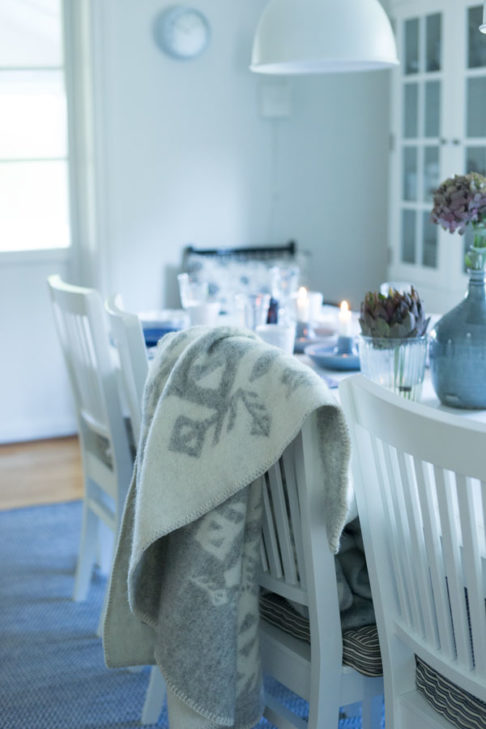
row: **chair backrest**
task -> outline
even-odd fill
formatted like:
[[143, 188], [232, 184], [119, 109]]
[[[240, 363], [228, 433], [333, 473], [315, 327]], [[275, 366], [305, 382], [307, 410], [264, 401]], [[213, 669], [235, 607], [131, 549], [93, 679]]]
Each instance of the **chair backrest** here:
[[241, 247], [198, 248], [193, 246], [187, 246], [184, 250], [184, 265], [189, 265], [188, 261], [194, 256], [213, 257], [246, 261], [251, 260], [262, 260], [267, 261], [288, 259], [289, 260], [294, 260], [297, 254], [297, 245], [295, 241], [290, 241], [282, 245], [251, 246]]
[[[309, 684], [301, 694], [308, 698], [312, 714], [316, 711], [318, 703], [326, 699], [322, 687], [322, 677], [325, 673], [326, 686], [339, 695], [342, 667], [342, 638], [339, 600], [334, 556], [329, 547], [325, 526], [325, 495], [319, 443], [319, 432], [315, 415], [311, 415], [294, 441], [287, 447], [279, 461], [263, 475], [263, 500], [264, 510], [261, 549], [261, 565], [260, 586], [300, 606], [307, 608], [311, 641], [310, 656], [311, 668], [304, 674]], [[277, 665], [272, 665], [271, 674], [288, 687], [286, 670], [295, 671], [295, 666], [287, 667], [284, 661]], [[265, 651], [263, 650], [263, 661], [265, 669]]]
[[209, 296], [220, 301], [222, 312], [232, 312], [234, 295], [240, 293], [250, 294], [263, 292], [271, 293], [275, 285], [275, 270], [285, 281], [286, 285], [290, 288], [289, 295], [297, 290], [298, 282], [303, 270], [305, 254], [297, 253], [297, 245], [293, 240], [283, 246], [255, 246], [251, 247], [203, 249], [190, 246], [184, 250], [182, 266], [183, 270], [193, 278], [208, 285]]
[[148, 362], [142, 326], [138, 316], [123, 310], [120, 295], [112, 295], [106, 300], [105, 305], [108, 316], [111, 338], [118, 351], [120, 363], [122, 385], [130, 415], [135, 442], [138, 443], [141, 427], [141, 414], [143, 390], [148, 371]]
[[[311, 415], [295, 440], [287, 447], [279, 461], [263, 475], [263, 493], [264, 513], [261, 550], [262, 567], [261, 586], [288, 599], [309, 607], [317, 601], [321, 609], [325, 609], [322, 604], [323, 594], [328, 593], [328, 589], [320, 590], [326, 583], [329, 570], [335, 579], [334, 555], [330, 551], [325, 530], [323, 477], [320, 471], [320, 462], [317, 427], [315, 417]], [[336, 591], [331, 607], [331, 613], [326, 612], [326, 622], [333, 611], [340, 626], [339, 607]]]
[[[125, 494], [117, 492], [117, 484], [125, 493], [128, 488], [132, 466], [132, 462], [127, 431], [121, 408], [117, 382], [117, 375], [110, 350], [105, 310], [99, 293], [92, 289], [66, 284], [57, 274], [48, 277], [48, 285], [54, 312], [56, 326], [69, 376], [76, 406], [79, 429], [85, 456], [89, 453], [89, 459], [98, 458], [99, 448], [92, 447], [97, 438], [105, 439], [108, 445], [109, 466], [115, 475], [110, 495], [117, 501], [123, 502]], [[110, 482], [100, 480], [101, 487]]]
[[414, 690], [415, 655], [455, 684], [482, 700], [486, 701], [486, 457], [486, 424], [407, 401], [357, 374], [340, 382], [341, 401], [352, 432], [354, 482], [381, 645], [385, 680], [385, 705], [394, 703], [401, 692]]

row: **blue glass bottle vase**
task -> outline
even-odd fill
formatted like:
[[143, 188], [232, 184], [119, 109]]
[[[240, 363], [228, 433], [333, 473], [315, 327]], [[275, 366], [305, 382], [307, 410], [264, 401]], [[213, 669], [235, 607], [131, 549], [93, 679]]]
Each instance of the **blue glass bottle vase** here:
[[438, 397], [443, 404], [454, 408], [475, 409], [486, 409], [486, 295], [484, 270], [470, 270], [468, 290], [464, 300], [441, 318], [431, 332], [429, 346], [430, 367], [433, 386]]

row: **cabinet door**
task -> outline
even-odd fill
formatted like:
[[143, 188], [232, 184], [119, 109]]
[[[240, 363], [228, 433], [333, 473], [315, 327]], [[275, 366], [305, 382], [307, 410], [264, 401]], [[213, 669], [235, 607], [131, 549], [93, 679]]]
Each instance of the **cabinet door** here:
[[463, 237], [443, 231], [430, 221], [433, 191], [441, 181], [452, 175], [476, 170], [486, 175], [486, 37], [478, 29], [482, 19], [482, 4], [468, 0], [430, 0], [420, 3], [406, 1], [397, 4], [394, 13], [401, 66], [392, 76], [392, 131], [390, 221], [391, 258], [389, 270], [389, 279], [409, 280], [414, 283], [431, 311], [445, 311], [456, 303], [464, 291], [467, 283], [464, 268], [464, 249], [470, 245], [471, 233]]
[[[460, 48], [460, 56], [458, 65], [462, 74], [457, 85], [457, 97], [455, 111], [457, 115], [456, 123], [457, 131], [452, 142], [457, 147], [455, 161], [458, 173], [477, 172], [486, 176], [486, 36], [478, 32], [478, 26], [482, 23], [483, 5], [470, 2], [459, 3], [461, 16], [459, 21], [464, 29], [461, 40], [463, 44]], [[464, 266], [464, 253], [472, 242], [472, 232], [469, 228], [457, 247], [458, 258], [454, 261], [452, 284], [454, 289], [464, 290], [467, 284], [467, 279]]]
[[[430, 300], [447, 276], [447, 262], [440, 245], [440, 231], [430, 220], [433, 192], [443, 178], [446, 165], [444, 154], [446, 143], [443, 119], [446, 88], [446, 71], [444, 39], [446, 29], [444, 3], [426, 3], [401, 5], [397, 10], [395, 25], [401, 65], [394, 74], [392, 98], [392, 128], [390, 220], [391, 259], [389, 271], [389, 279], [408, 280], [414, 284], [431, 308]], [[438, 308], [435, 300], [432, 308]]]

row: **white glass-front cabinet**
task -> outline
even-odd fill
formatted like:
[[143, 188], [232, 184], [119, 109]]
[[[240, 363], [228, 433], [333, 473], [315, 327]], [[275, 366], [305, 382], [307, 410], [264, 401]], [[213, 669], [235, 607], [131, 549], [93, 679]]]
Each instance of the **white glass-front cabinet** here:
[[433, 193], [440, 182], [452, 175], [475, 171], [486, 175], [486, 37], [477, 30], [482, 21], [483, 5], [466, 0], [396, 0], [390, 4], [399, 49], [400, 67], [393, 72], [392, 104], [389, 280], [412, 281], [420, 293], [428, 311], [442, 313], [459, 302], [468, 284], [464, 268], [464, 248], [469, 242], [469, 236], [452, 235], [430, 222]]

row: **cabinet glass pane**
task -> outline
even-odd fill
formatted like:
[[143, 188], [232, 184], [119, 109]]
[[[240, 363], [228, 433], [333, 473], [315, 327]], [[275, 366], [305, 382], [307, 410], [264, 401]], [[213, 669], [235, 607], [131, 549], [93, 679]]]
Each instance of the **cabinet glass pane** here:
[[479, 33], [478, 27], [482, 24], [483, 10], [482, 4], [468, 8], [468, 47], [467, 55], [469, 68], [474, 68], [486, 66], [486, 40], [483, 34]]
[[403, 152], [403, 181], [402, 185], [403, 189], [403, 199], [409, 201], [413, 201], [417, 200], [417, 181], [418, 153], [417, 147], [404, 147]]
[[433, 195], [439, 184], [439, 147], [427, 146], [424, 150], [424, 174], [423, 185], [424, 201], [432, 201]]
[[438, 236], [438, 226], [431, 221], [429, 212], [424, 212], [423, 216], [422, 241], [423, 239], [422, 256], [422, 265], [431, 268], [437, 268]]
[[440, 131], [440, 105], [441, 87], [439, 81], [430, 81], [425, 83], [425, 122], [424, 137], [439, 137]]
[[466, 105], [467, 121], [466, 125], [468, 137], [477, 137], [486, 136], [486, 77], [467, 78], [467, 100]]
[[441, 14], [438, 13], [433, 15], [427, 16], [426, 21], [426, 71], [431, 72], [441, 70]]
[[62, 65], [61, 14], [61, 0], [0, 0], [0, 67], [57, 66]]
[[416, 257], [416, 212], [412, 210], [402, 210], [402, 225], [401, 248], [401, 260], [405, 263], [415, 263]]
[[0, 159], [11, 159], [45, 157], [64, 157], [67, 153], [66, 127], [67, 129], [66, 110], [62, 71], [26, 71], [4, 72], [0, 71]]
[[416, 138], [418, 135], [418, 84], [414, 83], [404, 85], [403, 104], [403, 115], [404, 137], [407, 138]]
[[28, 162], [0, 163], [0, 249], [4, 251], [67, 247], [69, 243], [69, 231], [67, 187], [67, 162]]
[[478, 172], [478, 173], [486, 176], [486, 147], [474, 146], [476, 147], [467, 147], [465, 151], [465, 166], [466, 172]]
[[404, 30], [405, 40], [405, 74], [411, 74], [418, 73], [419, 69], [419, 22], [418, 17], [414, 19], [405, 20]]

